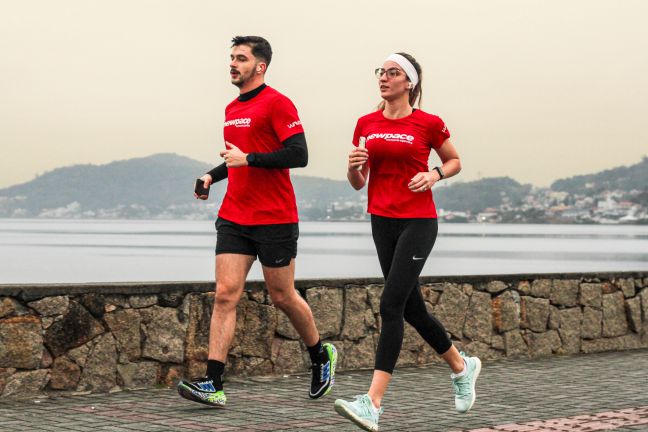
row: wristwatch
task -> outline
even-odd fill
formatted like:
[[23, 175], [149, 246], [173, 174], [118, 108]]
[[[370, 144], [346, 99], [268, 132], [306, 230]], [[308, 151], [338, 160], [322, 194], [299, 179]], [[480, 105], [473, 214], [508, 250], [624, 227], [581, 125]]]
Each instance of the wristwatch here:
[[445, 175], [440, 167], [437, 166], [432, 169], [436, 171], [437, 171], [440, 177], [440, 179], [442, 179], [446, 176]]
[[256, 159], [256, 157], [254, 153], [250, 153], [246, 155], [246, 160], [249, 166], [252, 166], [254, 163]]

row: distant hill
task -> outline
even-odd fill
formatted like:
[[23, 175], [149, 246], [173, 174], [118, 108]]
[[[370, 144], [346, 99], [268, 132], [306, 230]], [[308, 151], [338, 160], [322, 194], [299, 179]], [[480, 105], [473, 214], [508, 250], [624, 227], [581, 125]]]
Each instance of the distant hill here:
[[[108, 217], [143, 217], [156, 216], [164, 212], [171, 212], [178, 216], [193, 212], [205, 212], [204, 203], [193, 198], [193, 184], [195, 180], [214, 166], [175, 154], [156, 154], [151, 156], [113, 162], [105, 165], [81, 165], [59, 168], [44, 174], [29, 182], [0, 190], [0, 217], [14, 216], [29, 217], [48, 215], [55, 217], [65, 216], [65, 209], [91, 217], [103, 212]], [[298, 200], [302, 197], [308, 201], [357, 200], [358, 194], [345, 182], [314, 177], [292, 176]], [[208, 203], [219, 204], [222, 200], [227, 182], [223, 181], [212, 186]], [[56, 212], [46, 212], [57, 208]]]
[[492, 207], [496, 208], [506, 202], [515, 206], [519, 205], [523, 199], [527, 196], [531, 189], [531, 185], [523, 185], [508, 177], [485, 178], [477, 181], [452, 183], [451, 185], [434, 189], [435, 202], [439, 208], [451, 211], [470, 211], [473, 213], [477, 213], [487, 208]]
[[648, 157], [644, 157], [641, 162], [627, 167], [618, 167], [593, 174], [576, 176], [555, 181], [551, 186], [551, 190], [568, 192], [572, 194], [581, 194], [586, 195], [600, 192], [606, 190], [618, 190], [629, 191], [633, 189], [644, 190], [648, 189]]

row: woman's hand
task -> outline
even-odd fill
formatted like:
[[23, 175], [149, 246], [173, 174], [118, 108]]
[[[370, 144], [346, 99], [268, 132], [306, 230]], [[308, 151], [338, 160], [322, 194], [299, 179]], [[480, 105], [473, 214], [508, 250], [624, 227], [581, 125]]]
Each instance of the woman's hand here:
[[367, 162], [368, 158], [368, 152], [366, 148], [354, 147], [354, 149], [349, 153], [348, 171], [358, 170], [358, 167], [363, 166]]
[[433, 186], [440, 178], [439, 174], [435, 171], [430, 172], [419, 172], [412, 178], [408, 184], [408, 188], [413, 192], [417, 193], [424, 192], [430, 190]]

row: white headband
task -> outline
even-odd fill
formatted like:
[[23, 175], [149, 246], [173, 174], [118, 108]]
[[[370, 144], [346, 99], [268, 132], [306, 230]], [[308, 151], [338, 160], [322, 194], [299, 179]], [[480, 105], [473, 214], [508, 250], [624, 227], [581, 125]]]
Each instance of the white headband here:
[[409, 78], [412, 83], [412, 87], [416, 87], [419, 81], [418, 73], [417, 73], [415, 68], [410, 61], [403, 56], [399, 54], [392, 54], [387, 57], [386, 61], [392, 61], [398, 64], [405, 72]]

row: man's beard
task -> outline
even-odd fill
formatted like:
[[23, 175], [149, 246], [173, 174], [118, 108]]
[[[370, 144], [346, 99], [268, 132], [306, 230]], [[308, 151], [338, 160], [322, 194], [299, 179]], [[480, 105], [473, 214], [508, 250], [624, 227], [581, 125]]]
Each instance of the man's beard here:
[[247, 76], [246, 76], [239, 71], [237, 70], [235, 71], [239, 73], [237, 77], [232, 79], [232, 84], [240, 88], [244, 86], [247, 81], [251, 78], [251, 75]]

